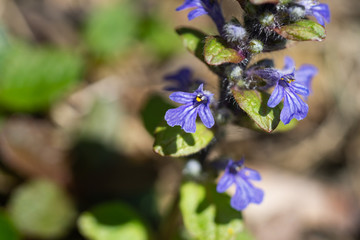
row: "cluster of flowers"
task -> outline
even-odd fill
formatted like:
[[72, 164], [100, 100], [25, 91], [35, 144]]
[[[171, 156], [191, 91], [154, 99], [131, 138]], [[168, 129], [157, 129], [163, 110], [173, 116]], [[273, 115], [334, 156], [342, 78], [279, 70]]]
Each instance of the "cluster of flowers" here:
[[[322, 4], [315, 0], [294, 0], [282, 1], [281, 8], [274, 4], [275, 8], [270, 14], [259, 16], [257, 20], [260, 25], [259, 29], [251, 29], [244, 27], [235, 18], [226, 23], [218, 0], [185, 0], [184, 4], [176, 9], [178, 11], [191, 8], [187, 18], [191, 20], [202, 15], [209, 15], [214, 22], [221, 37], [231, 46], [246, 57], [242, 63], [230, 65], [231, 72], [224, 79], [233, 79], [233, 75], [240, 75], [235, 77], [238, 82], [228, 82], [232, 85], [242, 86], [246, 89], [255, 89], [263, 91], [274, 88], [267, 103], [267, 107], [274, 108], [284, 99], [280, 119], [286, 125], [294, 118], [300, 120], [304, 119], [308, 112], [307, 97], [311, 91], [311, 82], [318, 69], [308, 64], [303, 65], [296, 69], [294, 61], [289, 57], [285, 57], [285, 65], [283, 69], [277, 69], [264, 63], [247, 67], [250, 57], [255, 54], [266, 50], [266, 40], [256, 39], [254, 32], [259, 31], [273, 31], [270, 33], [276, 35], [272, 28], [265, 27], [272, 24], [276, 26], [281, 25], [281, 20], [286, 12], [286, 19], [300, 19], [312, 16], [323, 26], [330, 21], [330, 12], [327, 4]], [[214, 127], [215, 121], [213, 115], [217, 110], [213, 94], [204, 90], [204, 82], [200, 80], [194, 80], [190, 69], [184, 68], [174, 74], [167, 76], [166, 80], [175, 82], [176, 86], [167, 87], [167, 90], [176, 91], [170, 95], [170, 100], [184, 105], [177, 108], [171, 109], [166, 112], [165, 119], [170, 126], [179, 125], [186, 133], [196, 133], [196, 120], [198, 114], [203, 124], [208, 128]], [[222, 193], [228, 189], [231, 185], [235, 184], [236, 191], [231, 200], [231, 206], [240, 211], [247, 207], [249, 203], [261, 203], [264, 195], [263, 191], [253, 186], [249, 180], [257, 181], [261, 179], [260, 175], [257, 171], [244, 167], [244, 159], [237, 161], [229, 160], [224, 173], [217, 185], [217, 191]], [[261, 79], [260, 83], [255, 79]], [[276, 39], [282, 36], [275, 36]]]

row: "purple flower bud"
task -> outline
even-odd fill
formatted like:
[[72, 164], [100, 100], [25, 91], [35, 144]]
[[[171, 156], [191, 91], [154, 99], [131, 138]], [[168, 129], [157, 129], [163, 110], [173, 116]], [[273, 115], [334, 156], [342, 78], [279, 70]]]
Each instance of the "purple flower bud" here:
[[244, 158], [239, 161], [235, 161], [229, 160], [224, 173], [217, 185], [217, 192], [223, 193], [230, 187], [235, 183], [236, 189], [236, 193], [232, 196], [230, 204], [233, 208], [239, 211], [241, 211], [247, 207], [251, 203], [259, 204], [263, 201], [264, 193], [261, 189], [254, 187], [250, 181], [257, 181], [261, 180], [260, 174], [256, 171], [252, 169], [248, 168], [244, 166]]
[[216, 25], [219, 32], [220, 34], [222, 31], [223, 27], [225, 23], [225, 20], [222, 13], [221, 8], [217, 0], [185, 0], [184, 4], [180, 6], [175, 11], [179, 11], [190, 8], [196, 8], [191, 11], [190, 11], [188, 15], [188, 19], [191, 20], [202, 15], [209, 15], [212, 19]]
[[175, 92], [170, 95], [170, 99], [183, 105], [177, 108], [168, 110], [165, 115], [165, 119], [170, 126], [179, 125], [186, 132], [191, 133], [195, 133], [196, 129], [196, 124], [195, 124], [198, 113], [203, 124], [208, 128], [210, 128], [215, 124], [214, 118], [209, 107], [213, 94], [207, 91], [203, 91], [203, 84], [201, 84], [197, 90], [192, 93], [182, 92]]
[[175, 83], [176, 84], [175, 86], [171, 86], [165, 87], [165, 90], [170, 91], [181, 91], [186, 92], [192, 90], [194, 90], [198, 85], [205, 83], [201, 80], [193, 78], [193, 74], [192, 70], [186, 67], [185, 67], [183, 68], [182, 68], [178, 71], [176, 73], [167, 75], [164, 77], [165, 81], [171, 81]]

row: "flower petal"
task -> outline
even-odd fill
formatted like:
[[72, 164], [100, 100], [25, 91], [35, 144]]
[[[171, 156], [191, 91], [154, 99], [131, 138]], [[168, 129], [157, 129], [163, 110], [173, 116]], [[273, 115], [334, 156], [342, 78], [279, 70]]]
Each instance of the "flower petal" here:
[[225, 172], [221, 178], [220, 179], [217, 185], [217, 189], [216, 187], [217, 192], [222, 193], [226, 191], [234, 182], [234, 177], [226, 171]]
[[259, 204], [263, 201], [264, 195], [264, 194], [263, 190], [259, 189], [260, 188], [253, 187], [251, 191], [252, 191], [252, 197], [251, 202], [258, 204]]
[[273, 108], [279, 104], [280, 102], [284, 97], [284, 88], [279, 84], [277, 84], [268, 101], [267, 105], [272, 108]]
[[195, 133], [196, 131], [196, 121], [198, 109], [197, 107], [193, 107], [185, 116], [184, 118], [181, 126], [184, 131], [188, 133]]
[[285, 64], [285, 65], [282, 71], [287, 72], [285, 73], [290, 73], [294, 70], [295, 66], [295, 62], [294, 61], [291, 57], [287, 56], [286, 56], [284, 60]]
[[200, 118], [203, 123], [207, 128], [211, 128], [214, 124], [215, 123], [214, 118], [208, 105], [204, 104], [201, 104], [199, 107], [199, 112], [198, 110], [199, 116]]
[[196, 9], [195, 9], [189, 12], [188, 16], [188, 20], [190, 21], [198, 17], [203, 15], [207, 15], [209, 13], [203, 8], [198, 8]]
[[236, 191], [232, 198], [231, 199], [231, 206], [235, 209], [239, 211], [241, 211], [247, 207], [250, 202], [250, 197], [246, 189], [243, 185], [239, 185], [241, 186], [237, 186]]
[[257, 171], [250, 168], [244, 167], [244, 170], [243, 168], [242, 172], [246, 178], [252, 180], [256, 181], [260, 181], [261, 180], [261, 176], [260, 175]]
[[176, 125], [182, 126], [183, 124], [184, 119], [187, 114], [189, 114], [194, 107], [193, 107], [192, 103], [190, 104], [184, 105], [174, 109], [170, 109], [166, 112], [165, 117], [166, 122], [167, 120], [168, 125], [172, 126], [172, 127]]
[[183, 104], [187, 104], [191, 103], [192, 104], [196, 96], [197, 95], [193, 93], [181, 92], [173, 92], [169, 97], [172, 101], [177, 102]]
[[309, 94], [309, 90], [304, 86], [298, 83], [291, 83], [291, 85], [290, 85], [292, 90], [296, 93], [304, 96], [308, 96]]
[[300, 67], [295, 73], [295, 76], [296, 82], [304, 86], [309, 89], [310, 92], [311, 90], [311, 82], [313, 77], [317, 74], [318, 70], [316, 67], [310, 64], [305, 64], [301, 66]]
[[[330, 10], [328, 5], [321, 3], [323, 4], [319, 4], [312, 7], [311, 9], [315, 17], [316, 17], [315, 14], [320, 15], [323, 19], [324, 20], [328, 23], [330, 22]], [[324, 25], [320, 23], [320, 22], [318, 23], [322, 25]]]

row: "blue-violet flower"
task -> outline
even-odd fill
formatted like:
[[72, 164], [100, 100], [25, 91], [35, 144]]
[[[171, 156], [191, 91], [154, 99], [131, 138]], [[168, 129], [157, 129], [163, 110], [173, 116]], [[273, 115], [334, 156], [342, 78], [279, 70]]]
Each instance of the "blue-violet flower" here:
[[202, 15], [209, 15], [212, 19], [216, 25], [219, 32], [220, 34], [222, 31], [223, 25], [225, 24], [225, 20], [221, 10], [221, 8], [217, 0], [185, 0], [184, 4], [175, 9], [177, 10], [175, 11], [179, 11], [190, 8], [196, 8], [191, 11], [190, 11], [188, 15], [188, 19], [191, 20]]
[[297, 3], [301, 5], [305, 8], [305, 15], [310, 16], [314, 16], [320, 25], [324, 26], [326, 21], [327, 24], [328, 23], [330, 22], [330, 12], [329, 7], [327, 4], [319, 3], [319, 1], [317, 0], [298, 0]]
[[[312, 77], [317, 73], [317, 69], [311, 65], [303, 65], [299, 70], [295, 71], [295, 66], [294, 61], [289, 57], [285, 57], [285, 66], [282, 70], [278, 70], [274, 72], [272, 77], [275, 77], [277, 79], [274, 91], [272, 93], [268, 101], [267, 105], [272, 108], [278, 105], [284, 97], [284, 106], [279, 117], [284, 124], [288, 124], [292, 118], [296, 118], [297, 120], [301, 120], [305, 118], [308, 112], [308, 106], [297, 94], [307, 97], [309, 94], [309, 90], [311, 82]], [[298, 77], [299, 81], [294, 81]]]
[[212, 93], [203, 90], [203, 84], [201, 84], [197, 90], [192, 93], [184, 92], [175, 92], [170, 95], [169, 98], [174, 101], [185, 105], [183, 105], [177, 108], [168, 110], [165, 115], [165, 119], [170, 126], [179, 125], [186, 132], [191, 133], [195, 133], [196, 129], [196, 120], [198, 113], [203, 124], [208, 128], [210, 128], [215, 124], [214, 119], [210, 109], [209, 105], [212, 99], [213, 95]]
[[165, 90], [172, 91], [181, 91], [186, 92], [192, 90], [194, 90], [194, 87], [198, 86], [203, 83], [205, 83], [201, 80], [197, 79], [193, 79], [193, 74], [192, 70], [186, 67], [185, 67], [180, 69], [180, 70], [173, 74], [166, 75], [164, 78], [167, 81], [172, 81], [176, 84], [175, 86], [171, 86], [165, 87]]
[[248, 168], [244, 166], [244, 158], [239, 161], [235, 161], [229, 160], [227, 166], [223, 175], [219, 181], [217, 185], [217, 192], [223, 193], [231, 186], [235, 183], [236, 189], [235, 193], [232, 197], [230, 202], [232, 207], [237, 210], [240, 211], [244, 209], [251, 203], [259, 204], [263, 201], [264, 193], [261, 189], [254, 187], [250, 181], [260, 181], [261, 177], [259, 173], [252, 169]]

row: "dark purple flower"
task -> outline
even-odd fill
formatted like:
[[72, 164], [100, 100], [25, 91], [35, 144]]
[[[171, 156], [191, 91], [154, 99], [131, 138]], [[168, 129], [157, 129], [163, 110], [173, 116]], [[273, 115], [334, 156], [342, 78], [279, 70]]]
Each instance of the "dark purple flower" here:
[[163, 78], [167, 81], [171, 81], [175, 82], [176, 86], [173, 86], [165, 87], [165, 90], [172, 91], [181, 91], [186, 92], [194, 89], [196, 85], [197, 86], [198, 86], [203, 83], [205, 83], [201, 80], [197, 79], [193, 79], [193, 72], [188, 68], [185, 67], [180, 69], [180, 70], [173, 74], [167, 75]]
[[320, 25], [324, 26], [326, 21], [327, 24], [328, 23], [330, 22], [330, 11], [328, 5], [326, 4], [319, 3], [319, 1], [317, 0], [299, 0], [297, 3], [301, 5], [305, 8], [305, 15], [310, 16], [314, 16]]
[[190, 11], [188, 15], [188, 19], [191, 20], [202, 15], [209, 15], [215, 23], [220, 34], [222, 31], [223, 25], [225, 24], [225, 20], [222, 13], [221, 8], [217, 0], [185, 0], [184, 4], [180, 6], [175, 11], [179, 11], [190, 8], [196, 8], [191, 11]]
[[219, 181], [217, 185], [217, 192], [224, 193], [231, 185], [235, 184], [236, 188], [236, 192], [231, 199], [231, 206], [236, 210], [240, 211], [246, 208], [250, 203], [254, 203], [259, 204], [263, 201], [264, 193], [261, 189], [254, 187], [250, 181], [260, 181], [261, 177], [259, 173], [252, 169], [248, 168], [244, 166], [244, 158], [239, 161], [235, 161], [229, 160], [227, 166], [223, 175]]
[[296, 118], [297, 120], [301, 120], [305, 118], [307, 114], [308, 110], [308, 106], [297, 94], [307, 97], [309, 95], [309, 91], [311, 80], [316, 73], [317, 69], [311, 65], [302, 65], [296, 72], [294, 61], [289, 57], [285, 57], [285, 66], [282, 70], [278, 70], [273, 73], [272, 77], [277, 79], [274, 91], [272, 93], [268, 101], [267, 105], [272, 108], [276, 106], [284, 99], [284, 106], [279, 117], [284, 124], [288, 124], [292, 118]]
[[195, 133], [196, 129], [196, 120], [198, 113], [203, 123], [207, 128], [211, 128], [214, 124], [214, 119], [210, 110], [209, 105], [212, 99], [213, 94], [207, 91], [203, 91], [203, 84], [201, 84], [197, 90], [192, 93], [184, 92], [175, 92], [170, 95], [169, 98], [174, 101], [185, 105], [183, 105], [177, 108], [168, 110], [165, 115], [165, 119], [170, 126], [179, 125], [186, 132], [191, 133]]

